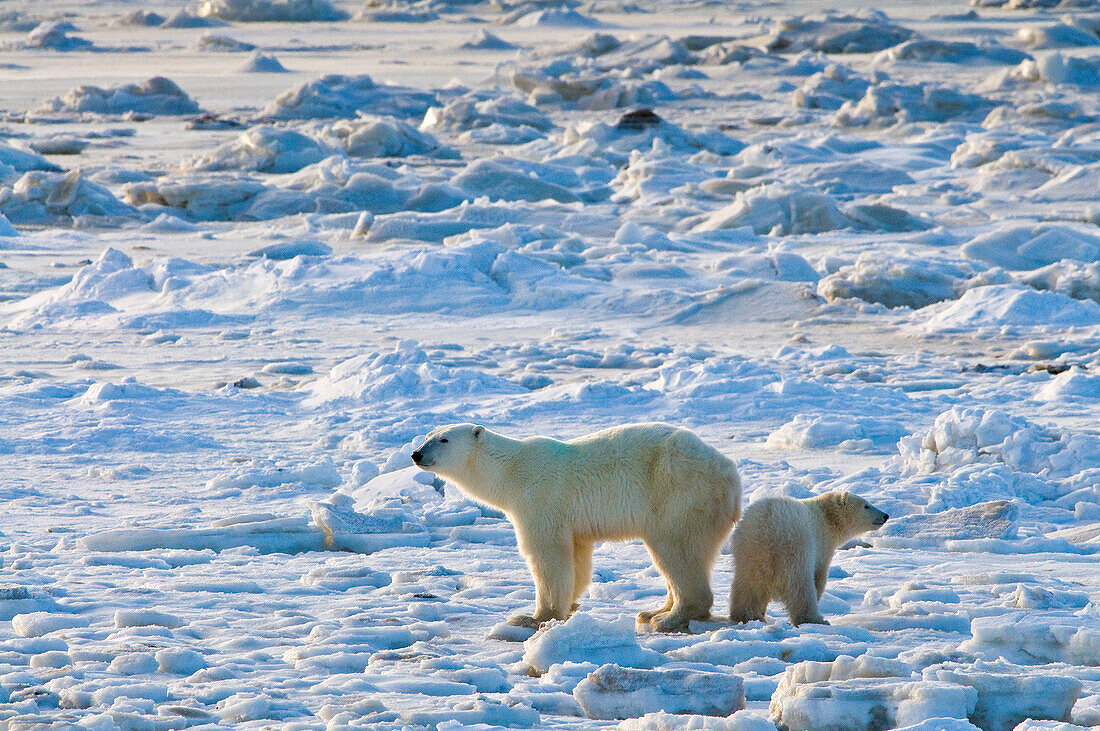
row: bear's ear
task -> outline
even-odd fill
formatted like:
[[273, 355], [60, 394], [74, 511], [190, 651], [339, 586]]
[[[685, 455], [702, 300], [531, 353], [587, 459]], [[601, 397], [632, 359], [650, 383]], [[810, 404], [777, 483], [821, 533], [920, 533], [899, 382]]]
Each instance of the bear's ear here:
[[479, 439], [482, 435], [484, 431], [484, 427], [480, 425], [473, 427], [472, 434], [475, 439]]

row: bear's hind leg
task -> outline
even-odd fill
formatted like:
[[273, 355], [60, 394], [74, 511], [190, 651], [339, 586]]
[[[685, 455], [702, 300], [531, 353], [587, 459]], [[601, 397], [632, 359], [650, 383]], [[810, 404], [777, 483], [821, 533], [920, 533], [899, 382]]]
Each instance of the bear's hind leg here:
[[699, 536], [684, 531], [672, 540], [667, 538], [645, 539], [658, 569], [666, 578], [671, 589], [672, 605], [670, 609], [653, 615], [650, 620], [650, 626], [658, 632], [686, 632], [691, 619], [708, 620], [713, 602], [713, 595], [710, 585], [710, 569], [714, 558], [700, 544]]
[[791, 575], [782, 590], [784, 594], [781, 598], [786, 606], [791, 624], [795, 626], [803, 624], [829, 624], [821, 615], [818, 606], [817, 590], [813, 574], [812, 568], [808, 568], [803, 572]]
[[743, 623], [753, 621], [766, 621], [766, 610], [771, 597], [767, 587], [762, 585], [760, 577], [750, 577], [744, 568], [738, 570], [735, 566], [735, 572], [730, 594], [730, 622], [735, 623]]
[[673, 590], [671, 585], [666, 581], [666, 600], [664, 604], [657, 609], [653, 610], [639, 612], [637, 616], [637, 622], [648, 626], [651, 620], [655, 615], [665, 613], [671, 610], [673, 603]]

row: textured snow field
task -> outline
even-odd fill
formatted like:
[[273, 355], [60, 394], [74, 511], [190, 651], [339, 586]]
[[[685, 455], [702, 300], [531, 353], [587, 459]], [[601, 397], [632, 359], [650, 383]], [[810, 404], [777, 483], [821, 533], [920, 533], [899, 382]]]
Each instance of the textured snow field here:
[[[560, 2], [221, 0], [199, 3], [10, 0], [0, 7], [0, 720], [2, 728], [479, 728], [1056, 730], [1100, 725], [1100, 7], [1090, 0], [891, 3], [869, 12], [823, 2]], [[412, 445], [437, 424], [473, 420], [505, 434], [571, 436], [644, 419], [686, 425], [740, 464], [747, 498], [852, 489], [892, 515], [885, 528], [838, 552], [821, 609], [832, 625], [792, 628], [776, 604], [766, 624], [725, 624], [731, 568], [724, 555], [713, 573], [716, 619], [677, 636], [636, 631], [633, 616], [662, 602], [665, 586], [639, 542], [600, 546], [589, 593], [572, 619], [529, 633], [499, 623], [533, 604], [534, 590], [507, 520], [411, 465]]]

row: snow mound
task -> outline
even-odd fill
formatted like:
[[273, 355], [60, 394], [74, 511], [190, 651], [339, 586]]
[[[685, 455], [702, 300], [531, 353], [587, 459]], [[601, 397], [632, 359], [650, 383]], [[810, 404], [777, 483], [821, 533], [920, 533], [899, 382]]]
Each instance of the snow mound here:
[[1100, 38], [1092, 27], [1084, 23], [1079, 22], [1072, 16], [1065, 16], [1060, 23], [1047, 26], [1026, 26], [1017, 30], [1016, 39], [1025, 45], [1033, 49], [1066, 47], [1084, 47], [1100, 45]]
[[892, 308], [901, 307], [920, 308], [937, 302], [956, 298], [965, 287], [968, 280], [976, 274], [972, 268], [951, 260], [929, 257], [915, 257], [900, 253], [885, 258], [879, 253], [863, 252], [853, 264], [843, 266], [820, 280], [817, 289], [819, 295], [829, 300], [855, 298], [882, 304]]
[[334, 155], [346, 155], [352, 157], [402, 157], [414, 155], [456, 156], [454, 152], [441, 146], [434, 138], [399, 121], [385, 118], [359, 118], [354, 120], [340, 120], [331, 124], [304, 127], [298, 130], [261, 125], [243, 132], [238, 138], [199, 157], [186, 160], [181, 165], [182, 170], [213, 171], [242, 170], [276, 174], [294, 173]]
[[863, 97], [856, 102], [845, 102], [834, 117], [834, 123], [843, 127], [904, 124], [914, 122], [944, 122], [957, 119], [981, 119], [993, 108], [993, 102], [979, 95], [961, 92], [954, 88], [927, 83], [905, 84], [884, 81], [869, 86]]
[[871, 451], [891, 446], [909, 432], [900, 422], [878, 417], [846, 416], [837, 414], [825, 415], [800, 414], [768, 435], [765, 445], [771, 449], [794, 450], [823, 449], [835, 447], [842, 451], [854, 452]]
[[926, 332], [939, 333], [970, 331], [979, 328], [1019, 327], [1041, 329], [1100, 326], [1100, 303], [1076, 300], [1056, 292], [1040, 291], [1021, 285], [984, 285], [970, 289], [958, 300], [935, 310], [921, 326]]
[[312, 394], [306, 403], [315, 405], [345, 402], [366, 404], [397, 400], [407, 401], [412, 399], [435, 401], [458, 398], [477, 393], [521, 393], [527, 390], [502, 378], [473, 369], [448, 367], [432, 363], [427, 353], [413, 340], [402, 341], [390, 352], [356, 356], [334, 366], [328, 374], [309, 386]]
[[26, 173], [9, 187], [0, 185], [0, 212], [12, 222], [19, 224], [67, 224], [80, 217], [88, 217], [106, 223], [139, 215], [136, 209], [119, 200], [106, 188], [87, 179], [79, 169], [67, 173], [33, 170]]
[[758, 235], [769, 234], [782, 236], [818, 233], [853, 227], [854, 222], [842, 212], [832, 197], [798, 186], [775, 183], [752, 188], [736, 196], [734, 202], [711, 214], [703, 221], [692, 228], [692, 232], [704, 232], [748, 226]]
[[240, 72], [251, 73], [284, 73], [288, 70], [280, 63], [276, 57], [258, 52], [255, 52], [240, 68]]
[[45, 102], [37, 109], [35, 113], [91, 113], [109, 115], [137, 114], [142, 115], [178, 115], [199, 113], [202, 109], [179, 86], [169, 79], [157, 76], [138, 84], [128, 84], [105, 89], [90, 85], [79, 86], [72, 89], [63, 97], [56, 97]]
[[1064, 479], [1086, 469], [1100, 467], [1100, 437], [1087, 434], [1061, 432], [1000, 411], [977, 408], [955, 407], [940, 414], [926, 434], [902, 438], [898, 444], [903, 472], [910, 474], [929, 474], [966, 469], [976, 465], [1003, 465], [1015, 472]]
[[[552, 121], [548, 116], [515, 95], [496, 96], [488, 99], [479, 99], [477, 95], [471, 94], [450, 101], [445, 106], [428, 108], [419, 128], [424, 131], [444, 130], [454, 132], [465, 132], [493, 127], [494, 136], [504, 142], [515, 136], [514, 128], [527, 128], [527, 133], [514, 141], [525, 142], [540, 136], [552, 127]], [[469, 139], [481, 141], [496, 141], [483, 134], [471, 135]], [[508, 134], [501, 135], [500, 127], [508, 128]]]
[[977, 236], [962, 247], [962, 253], [969, 258], [981, 260], [1009, 270], [1030, 270], [1067, 259], [1085, 262], [1095, 262], [1100, 259], [1100, 236], [1087, 227], [1061, 224], [1020, 225], [1006, 226]]
[[240, 41], [222, 34], [208, 33], [200, 37], [195, 43], [193, 47], [195, 51], [232, 52], [244, 52], [256, 50], [256, 45]]
[[327, 75], [319, 79], [303, 83], [281, 94], [261, 111], [261, 117], [273, 120], [286, 120], [343, 117], [356, 117], [360, 112], [406, 117], [421, 117], [436, 101], [434, 94], [399, 85], [377, 84], [368, 76]]
[[201, 17], [194, 14], [185, 9], [180, 9], [161, 24], [161, 27], [168, 28], [198, 28], [221, 27], [228, 25], [225, 21], [212, 17]]
[[893, 518], [871, 536], [870, 540], [877, 546], [892, 548], [941, 546], [948, 540], [1001, 539], [1012, 539], [1017, 536], [1020, 511], [1018, 505], [1002, 500], [997, 500], [962, 508], [945, 510], [938, 513], [914, 514]]
[[675, 714], [660, 712], [648, 713], [641, 717], [622, 721], [617, 727], [618, 731], [774, 731], [776, 725], [765, 718], [750, 711], [742, 710], [724, 718], [710, 716]]
[[546, 673], [552, 665], [566, 662], [603, 664], [612, 662], [622, 667], [651, 669], [665, 660], [660, 653], [639, 646], [635, 632], [635, 622], [632, 616], [624, 616], [611, 622], [603, 622], [584, 612], [575, 612], [566, 622], [554, 622], [543, 624], [536, 634], [525, 641], [523, 659], [536, 674]]
[[68, 614], [61, 614], [44, 611], [14, 615], [11, 619], [11, 628], [18, 637], [40, 637], [57, 631], [78, 628], [88, 627], [91, 623], [90, 618]]
[[500, 38], [494, 34], [482, 28], [472, 37], [458, 47], [463, 50], [514, 50], [517, 46]]
[[[716, 130], [691, 131], [663, 119], [648, 109], [642, 108], [625, 113], [613, 124], [602, 122], [587, 122], [568, 126], [562, 136], [563, 149], [557, 156], [583, 155], [603, 158], [616, 165], [628, 165], [627, 169], [620, 170], [618, 182], [627, 183], [651, 161], [659, 170], [670, 170], [674, 155], [687, 156], [703, 150], [722, 155], [733, 155], [744, 149], [743, 143]], [[635, 151], [649, 154], [644, 157], [634, 155]]]
[[[377, 508], [366, 513], [355, 511], [353, 497], [338, 492], [327, 500], [310, 502], [310, 509], [314, 523], [324, 531], [326, 538], [326, 547], [332, 550], [350, 551], [364, 554], [395, 547], [427, 546], [431, 537], [421, 522], [409, 519], [408, 510]], [[385, 583], [389, 583], [387, 575]]]
[[862, 76], [843, 65], [834, 63], [827, 66], [824, 70], [813, 73], [792, 94], [792, 102], [796, 108], [838, 110], [847, 102], [857, 101], [864, 96], [873, 81]]
[[572, 10], [564, 8], [545, 9], [524, 13], [513, 19], [509, 18], [504, 20], [504, 23], [523, 28], [537, 28], [541, 27], [556, 28], [587, 29], [603, 27], [605, 25], [599, 21]]
[[346, 20], [351, 16], [339, 9], [329, 0], [207, 0], [199, 6], [198, 15], [202, 17], [210, 17], [228, 21], [245, 22], [313, 22]]
[[450, 181], [452, 185], [467, 192], [470, 198], [474, 199], [484, 196], [491, 200], [515, 200], [538, 201], [550, 199], [563, 203], [572, 203], [590, 197], [572, 167], [533, 163], [522, 159], [500, 156], [493, 158], [477, 160], [471, 163]]
[[538, 106], [550, 106], [586, 110], [603, 110], [634, 106], [651, 106], [676, 99], [676, 94], [665, 84], [656, 80], [623, 79], [619, 74], [593, 72], [580, 68], [567, 61], [559, 61], [544, 67], [521, 67], [514, 64], [506, 64], [498, 72], [505, 82], [529, 95], [529, 101]]
[[1018, 50], [1007, 48], [997, 43], [989, 43], [980, 45], [965, 41], [946, 41], [924, 38], [918, 38], [906, 41], [882, 52], [875, 57], [875, 62], [881, 64], [907, 61], [934, 62], [958, 64], [988, 63], [993, 64], [1016, 64], [1028, 59], [1028, 54]]
[[1088, 373], [1078, 367], [1074, 367], [1069, 370], [1056, 376], [1038, 390], [1035, 396], [1035, 400], [1051, 403], [1070, 403], [1076, 401], [1086, 401], [1100, 399], [1100, 375]]
[[34, 170], [53, 172], [62, 172], [61, 168], [48, 160], [37, 152], [21, 149], [0, 143], [0, 181], [8, 183], [19, 178], [19, 174]]
[[972, 688], [942, 681], [917, 679], [912, 668], [903, 662], [864, 654], [856, 658], [843, 655], [832, 662], [803, 662], [787, 667], [770, 702], [770, 717], [792, 731], [817, 731], [821, 729], [844, 729], [852, 731], [868, 731], [912, 725], [934, 718], [966, 719], [976, 706], [978, 693]]
[[297, 131], [266, 126], [258, 126], [245, 131], [237, 138], [199, 157], [183, 161], [181, 168], [185, 170], [215, 171], [232, 170], [244, 170], [278, 174], [296, 172], [307, 166], [318, 162], [330, 156], [333, 151], [327, 146]]
[[108, 552], [135, 551], [150, 551], [170, 549], [221, 551], [249, 545], [262, 553], [294, 553], [325, 550], [326, 536], [318, 527], [311, 525], [306, 518], [280, 518], [270, 515], [251, 515], [240, 518], [222, 519], [209, 528], [128, 528], [108, 530], [81, 538], [76, 544], [86, 550]]
[[63, 22], [48, 21], [40, 24], [28, 34], [25, 47], [60, 51], [83, 50], [91, 50], [95, 47], [91, 42], [81, 37], [68, 35], [74, 28], [69, 22]]
[[815, 51], [826, 53], [871, 53], [881, 51], [910, 39], [915, 35], [914, 31], [892, 23], [885, 14], [878, 11], [870, 11], [859, 15], [827, 14], [823, 17], [813, 18], [795, 17], [778, 22], [764, 43], [769, 51], [788, 53]]
[[458, 153], [444, 147], [433, 137], [402, 122], [384, 117], [361, 116], [353, 120], [341, 120], [321, 127], [318, 131], [319, 138], [352, 157], [405, 157], [413, 155], [434, 155], [444, 157], [457, 157]]
[[1100, 260], [1085, 264], [1064, 260], [1028, 273], [1020, 277], [1019, 281], [1033, 288], [1061, 293], [1074, 299], [1087, 299], [1100, 302]]
[[1082, 683], [1077, 679], [1061, 675], [1039, 674], [1005, 661], [984, 662], [980, 660], [970, 665], [947, 663], [924, 669], [921, 676], [926, 680], [948, 682], [974, 688], [977, 692], [977, 704], [968, 719], [979, 727], [996, 731], [1010, 731], [1026, 719], [1067, 721], [1071, 710], [1082, 689]]
[[999, 81], [993, 83], [994, 88], [1009, 88], [1020, 82], [1029, 83], [1068, 84], [1085, 87], [1094, 87], [1100, 85], [1100, 59], [1066, 56], [1059, 52], [1053, 52], [1032, 60], [1026, 60], [1006, 72]]
[[1100, 666], [1100, 621], [1086, 608], [1078, 612], [1016, 611], [997, 616], [975, 617], [971, 623], [972, 638], [959, 646], [960, 650], [993, 660], [1003, 657], [1014, 662], [1030, 665], [1060, 662], [1073, 665]]
[[609, 663], [600, 667], [577, 685], [572, 693], [590, 719], [622, 719], [638, 717], [648, 713], [661, 712], [680, 714], [693, 714], [724, 717], [744, 708], [745, 697], [742, 679], [738, 676], [722, 673], [682, 669], [666, 670], [652, 670], [625, 668]]

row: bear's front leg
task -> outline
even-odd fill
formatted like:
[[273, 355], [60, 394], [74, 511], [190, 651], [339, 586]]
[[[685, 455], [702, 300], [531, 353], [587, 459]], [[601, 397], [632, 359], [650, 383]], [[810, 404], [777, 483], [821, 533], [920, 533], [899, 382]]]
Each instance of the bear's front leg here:
[[536, 590], [536, 605], [534, 616], [517, 615], [509, 619], [509, 623], [536, 627], [540, 624], [552, 619], [566, 620], [570, 615], [574, 599], [575, 567], [572, 536], [540, 526], [529, 526], [517, 524], [516, 529], [518, 544], [532, 574]]

